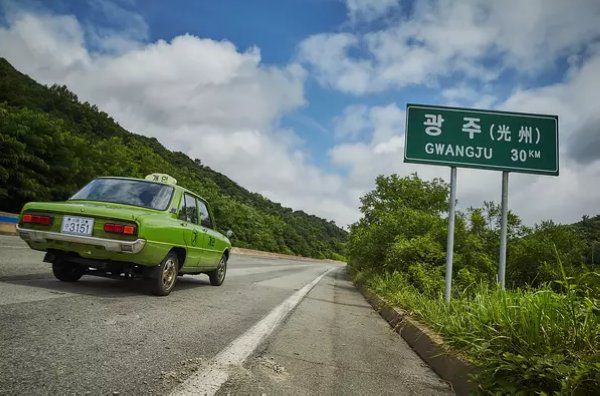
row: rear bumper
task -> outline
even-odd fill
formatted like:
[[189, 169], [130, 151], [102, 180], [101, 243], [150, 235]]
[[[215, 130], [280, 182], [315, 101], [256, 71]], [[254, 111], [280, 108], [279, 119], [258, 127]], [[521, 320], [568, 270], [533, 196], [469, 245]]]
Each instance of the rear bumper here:
[[16, 229], [20, 237], [24, 240], [30, 242], [43, 242], [54, 241], [69, 242], [102, 247], [107, 251], [114, 252], [135, 254], [140, 252], [144, 247], [147, 242], [143, 239], [138, 239], [134, 241], [123, 241], [87, 236], [74, 235], [45, 231], [35, 230], [22, 228], [17, 225]]

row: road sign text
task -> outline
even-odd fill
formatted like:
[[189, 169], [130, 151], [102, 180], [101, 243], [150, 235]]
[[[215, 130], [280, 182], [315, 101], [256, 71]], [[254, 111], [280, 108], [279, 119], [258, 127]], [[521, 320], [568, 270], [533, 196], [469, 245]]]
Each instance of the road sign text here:
[[405, 161], [452, 166], [459, 166], [520, 172], [558, 175], [558, 116], [517, 113], [408, 104], [407, 109], [407, 118], [405, 152]]

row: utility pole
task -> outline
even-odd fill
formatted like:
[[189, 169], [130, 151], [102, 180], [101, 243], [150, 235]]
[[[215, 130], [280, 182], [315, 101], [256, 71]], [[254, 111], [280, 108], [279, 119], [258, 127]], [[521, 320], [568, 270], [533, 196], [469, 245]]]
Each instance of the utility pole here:
[[508, 191], [509, 171], [503, 171], [502, 176], [502, 189], [501, 212], [500, 246], [498, 273], [498, 282], [503, 290], [505, 289], [506, 258], [507, 244], [507, 226], [508, 204]]
[[445, 298], [446, 302], [449, 302], [451, 298], [451, 286], [452, 282], [453, 260], [454, 233], [455, 225], [455, 212], [456, 190], [457, 168], [453, 166], [451, 167], [450, 190], [449, 206], [448, 229], [446, 257], [445, 289]]

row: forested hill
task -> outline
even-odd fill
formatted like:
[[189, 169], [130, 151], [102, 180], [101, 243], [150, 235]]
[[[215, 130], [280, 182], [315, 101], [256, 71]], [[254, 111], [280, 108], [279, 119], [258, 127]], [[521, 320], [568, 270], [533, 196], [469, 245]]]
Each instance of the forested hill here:
[[177, 179], [179, 184], [198, 193], [211, 203], [219, 230], [234, 230], [234, 245], [242, 247], [322, 258], [340, 258], [347, 233], [331, 222], [312, 215], [286, 208], [240, 186], [230, 179], [182, 153], [169, 151], [155, 139], [128, 132], [110, 117], [92, 104], [79, 102], [78, 98], [64, 86], [43, 86], [16, 70], [4, 59], [0, 57], [0, 210], [18, 212], [25, 202], [37, 200], [64, 200], [93, 178], [102, 175], [141, 177], [153, 172], [168, 173]]

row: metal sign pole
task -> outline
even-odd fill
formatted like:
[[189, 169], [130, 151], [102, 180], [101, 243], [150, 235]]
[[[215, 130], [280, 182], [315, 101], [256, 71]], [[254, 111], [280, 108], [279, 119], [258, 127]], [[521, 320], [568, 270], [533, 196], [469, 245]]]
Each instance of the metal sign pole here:
[[457, 169], [453, 166], [451, 169], [450, 192], [449, 205], [448, 232], [447, 240], [445, 284], [445, 298], [446, 302], [450, 302], [451, 294], [452, 273], [453, 259], [454, 231], [455, 225], [455, 212], [456, 190]]
[[508, 188], [509, 172], [503, 170], [502, 179], [502, 191], [501, 214], [500, 246], [498, 274], [498, 281], [502, 289], [505, 289], [506, 256], [507, 246], [507, 226], [508, 204]]

